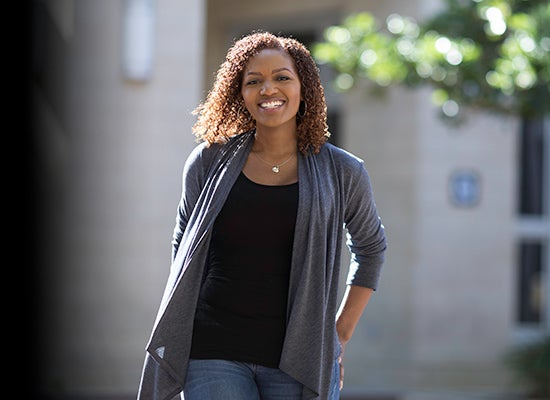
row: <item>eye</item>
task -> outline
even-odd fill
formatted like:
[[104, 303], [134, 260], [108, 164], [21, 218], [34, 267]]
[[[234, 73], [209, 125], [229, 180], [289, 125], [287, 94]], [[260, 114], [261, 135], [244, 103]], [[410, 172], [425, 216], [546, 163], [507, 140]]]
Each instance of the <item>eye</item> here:
[[258, 80], [248, 80], [250, 81], [246, 81], [245, 85], [247, 86], [257, 84], [258, 82]]
[[276, 78], [279, 81], [287, 81], [291, 79], [290, 77], [286, 76], [282, 75], [284, 76], [280, 76]]

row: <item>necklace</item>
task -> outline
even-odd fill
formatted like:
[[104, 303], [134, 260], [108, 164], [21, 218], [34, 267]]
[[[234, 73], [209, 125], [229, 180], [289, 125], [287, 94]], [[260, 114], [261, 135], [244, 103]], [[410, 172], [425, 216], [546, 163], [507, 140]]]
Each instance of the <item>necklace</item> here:
[[289, 158], [283, 162], [282, 163], [273, 165], [273, 164], [268, 162], [264, 160], [255, 152], [253, 154], [261, 161], [267, 165], [271, 166], [271, 171], [274, 173], [279, 173], [280, 171], [280, 167], [284, 165], [290, 161], [294, 154], [291, 154]]

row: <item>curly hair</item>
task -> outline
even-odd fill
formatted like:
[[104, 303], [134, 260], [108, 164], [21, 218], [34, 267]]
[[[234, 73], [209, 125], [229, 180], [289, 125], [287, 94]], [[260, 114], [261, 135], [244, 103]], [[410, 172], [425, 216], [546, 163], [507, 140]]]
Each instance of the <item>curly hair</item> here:
[[263, 31], [256, 31], [237, 40], [228, 51], [225, 60], [218, 69], [215, 81], [205, 100], [192, 113], [199, 116], [193, 127], [193, 132], [198, 141], [206, 141], [208, 145], [215, 143], [223, 143], [233, 136], [252, 130], [255, 126], [255, 122], [245, 107], [241, 92], [244, 70], [247, 64], [252, 57], [264, 49], [279, 49], [290, 55], [294, 61], [301, 84], [301, 92], [303, 99], [297, 117], [297, 136], [298, 150], [305, 155], [310, 150], [317, 153], [330, 136], [327, 123], [327, 110], [325, 97], [319, 74], [319, 70], [308, 49], [301, 43], [294, 38], [279, 36]]

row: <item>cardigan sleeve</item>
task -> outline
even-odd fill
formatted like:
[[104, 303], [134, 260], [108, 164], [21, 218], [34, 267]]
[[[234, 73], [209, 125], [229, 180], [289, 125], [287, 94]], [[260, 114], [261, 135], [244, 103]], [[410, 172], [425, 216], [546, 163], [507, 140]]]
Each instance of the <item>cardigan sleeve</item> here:
[[385, 230], [377, 210], [370, 178], [362, 160], [358, 160], [348, 175], [349, 179], [347, 183], [348, 194], [344, 218], [347, 238], [346, 243], [352, 255], [346, 284], [355, 285], [377, 289], [378, 283], [386, 249], [386, 241]]
[[190, 216], [196, 204], [201, 192], [204, 181], [205, 169], [205, 161], [203, 155], [205, 148], [205, 144], [200, 144], [194, 148], [186, 160], [182, 173], [182, 183], [181, 196], [177, 208], [175, 226], [173, 231], [171, 260], [174, 261]]

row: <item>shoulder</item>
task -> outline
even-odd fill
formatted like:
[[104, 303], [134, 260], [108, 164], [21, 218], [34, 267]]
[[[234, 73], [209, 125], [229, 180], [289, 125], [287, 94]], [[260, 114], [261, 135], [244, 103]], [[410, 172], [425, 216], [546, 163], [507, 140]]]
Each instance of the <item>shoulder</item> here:
[[322, 146], [320, 151], [317, 155], [321, 158], [323, 162], [328, 162], [336, 168], [343, 168], [347, 170], [351, 169], [360, 168], [364, 168], [364, 160], [358, 156], [349, 151], [335, 145], [327, 142]]
[[188, 159], [191, 161], [197, 161], [206, 159], [214, 157], [219, 150], [222, 145], [216, 143], [212, 144], [205, 142], [199, 142], [193, 149], [189, 155]]
[[201, 142], [195, 146], [188, 156], [186, 164], [187, 168], [198, 169], [205, 171], [207, 171], [213, 163], [218, 162], [229, 154], [234, 154], [239, 152], [239, 149], [246, 148], [243, 145], [250, 141], [253, 136], [251, 132], [247, 132], [233, 136], [223, 143], [215, 143]]
[[200, 162], [205, 158], [208, 158], [210, 154], [214, 153], [214, 147], [210, 145], [206, 142], [200, 142], [192, 149], [187, 158], [186, 163], [188, 165], [194, 165]]
[[211, 145], [206, 142], [200, 142], [190, 152], [185, 162], [183, 172], [184, 176], [199, 178], [205, 176], [216, 155], [219, 151], [221, 145], [215, 144]]
[[329, 179], [335, 179], [338, 183], [339, 187], [346, 188], [350, 192], [369, 190], [370, 184], [370, 176], [363, 159], [357, 155], [349, 151], [335, 145], [329, 143], [325, 143], [317, 155], [319, 157], [318, 162], [314, 163], [323, 171], [322, 175]]
[[233, 147], [236, 142], [243, 138], [247, 136], [247, 132], [242, 134], [236, 135], [230, 138], [225, 142], [221, 143], [215, 142], [216, 143], [211, 143], [204, 141], [200, 142], [195, 146], [191, 152], [188, 157], [188, 162], [194, 163], [199, 162], [202, 164], [209, 164], [219, 153], [225, 149], [229, 149]]

